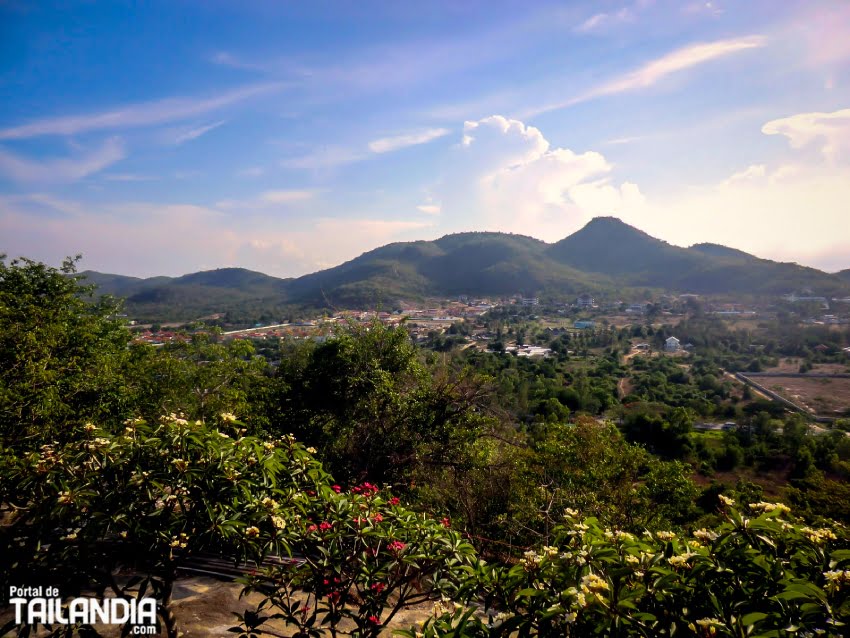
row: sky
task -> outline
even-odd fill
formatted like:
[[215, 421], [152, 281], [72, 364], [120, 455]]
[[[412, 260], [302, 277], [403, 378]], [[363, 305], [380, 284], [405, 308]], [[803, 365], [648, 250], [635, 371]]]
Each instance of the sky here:
[[850, 6], [846, 0], [655, 0], [550, 2], [453, 0], [449, 2], [292, 1], [38, 2], [0, 0], [0, 253], [59, 264], [64, 256], [83, 254], [80, 268], [136, 276], [175, 275], [233, 265], [287, 278], [340, 264], [378, 246], [471, 230], [521, 233], [552, 243], [576, 231], [595, 216], [612, 215], [674, 245], [715, 242], [768, 258], [835, 271], [850, 267]]

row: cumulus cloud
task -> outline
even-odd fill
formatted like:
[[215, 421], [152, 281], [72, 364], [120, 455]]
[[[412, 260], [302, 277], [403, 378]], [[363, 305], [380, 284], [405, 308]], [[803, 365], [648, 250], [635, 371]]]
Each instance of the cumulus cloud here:
[[124, 158], [126, 154], [123, 142], [120, 138], [114, 137], [106, 140], [100, 147], [88, 152], [79, 152], [73, 157], [33, 160], [21, 156], [0, 148], [0, 172], [18, 182], [72, 182], [100, 171]]
[[560, 239], [592, 216], [600, 214], [615, 214], [627, 203], [639, 202], [642, 198], [639, 189], [633, 184], [616, 185], [609, 176], [612, 167], [602, 154], [592, 151], [578, 153], [566, 148], [553, 148], [538, 128], [499, 115], [465, 123], [463, 136], [439, 193], [443, 218], [456, 229], [498, 230], [532, 235], [547, 240]]
[[[614, 179], [614, 168], [604, 155], [594, 151], [581, 152], [552, 146], [539, 129], [498, 115], [466, 124], [461, 144], [456, 146], [447, 176], [433, 192], [442, 204], [441, 220], [445, 230], [498, 230], [530, 235], [553, 242], [578, 228], [595, 215], [614, 215], [656, 236], [679, 245], [710, 241], [739, 248], [766, 258], [805, 263], [832, 270], [850, 267], [850, 229], [846, 222], [846, 202], [850, 200], [850, 171], [846, 165], [795, 161], [772, 165], [767, 162], [747, 166], [712, 184], [688, 185], [662, 193], [644, 194], [636, 183]], [[846, 264], [838, 263], [842, 253]]]
[[782, 135], [787, 137], [792, 148], [800, 150], [815, 144], [823, 157], [812, 160], [801, 155], [782, 163], [765, 163], [753, 164], [735, 172], [715, 185], [691, 186], [661, 197], [651, 198], [643, 208], [624, 210], [624, 218], [649, 232], [683, 245], [707, 241], [731, 245], [762, 257], [784, 261], [794, 261], [831, 271], [850, 267], [850, 228], [846, 220], [846, 203], [850, 198], [850, 164], [833, 161], [849, 149], [850, 109], [831, 113], [803, 113], [765, 123], [761, 131], [768, 135]]
[[[850, 267], [850, 229], [846, 222], [846, 202], [850, 197], [850, 171], [840, 167], [808, 166], [793, 164], [770, 169], [762, 165], [751, 166], [714, 185], [683, 188], [664, 197], [649, 198], [644, 207], [623, 210], [624, 220], [664, 239], [682, 245], [708, 241], [732, 246], [762, 257], [783, 261], [793, 261], [830, 270]], [[835, 257], [843, 252], [844, 266], [837, 262]]]
[[761, 131], [767, 135], [782, 135], [786, 137], [793, 148], [800, 149], [816, 143], [820, 145], [819, 149], [828, 160], [835, 160], [840, 158], [846, 159], [850, 150], [850, 109], [843, 109], [832, 112], [813, 112], [796, 114], [789, 117], [772, 120], [764, 124]]

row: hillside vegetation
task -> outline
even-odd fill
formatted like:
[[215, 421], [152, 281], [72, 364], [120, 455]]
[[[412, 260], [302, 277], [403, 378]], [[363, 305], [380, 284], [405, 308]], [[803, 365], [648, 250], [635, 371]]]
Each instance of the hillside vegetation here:
[[483, 232], [448, 235], [436, 240], [396, 243], [378, 248], [338, 266], [293, 279], [281, 279], [235, 267], [195, 273], [176, 278], [160, 277], [141, 279], [86, 271], [82, 274], [100, 287], [100, 292], [127, 298], [126, 310], [141, 319], [164, 318], [187, 320], [215, 312], [241, 314], [286, 314], [303, 307], [390, 308], [400, 301], [420, 301], [429, 297], [539, 295], [567, 298], [581, 292], [623, 291], [631, 287], [663, 288], [673, 292], [709, 293], [780, 294], [810, 289], [820, 295], [850, 295], [850, 279], [845, 272], [834, 275], [798, 265], [761, 259], [743, 252], [714, 244], [698, 244], [689, 248], [675, 247], [611, 217], [596, 218], [574, 234], [554, 244], [519, 235]]

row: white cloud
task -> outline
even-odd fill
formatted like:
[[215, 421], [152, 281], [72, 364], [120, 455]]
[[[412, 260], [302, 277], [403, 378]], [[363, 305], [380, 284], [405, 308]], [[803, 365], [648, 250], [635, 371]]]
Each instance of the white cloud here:
[[398, 150], [415, 145], [425, 144], [448, 134], [451, 130], [444, 128], [433, 128], [395, 136], [382, 138], [371, 141], [365, 147], [359, 146], [327, 145], [316, 148], [304, 154], [283, 159], [280, 164], [283, 168], [314, 170], [330, 169], [364, 160], [374, 156]]
[[371, 151], [378, 154], [389, 152], [416, 145], [424, 144], [449, 134], [451, 131], [445, 128], [435, 128], [396, 136], [382, 138], [370, 142], [368, 146]]
[[285, 168], [313, 170], [330, 169], [339, 166], [359, 161], [365, 158], [367, 154], [360, 150], [338, 145], [330, 145], [317, 148], [305, 154], [281, 160], [281, 166]]
[[592, 216], [616, 214], [624, 207], [642, 199], [639, 189], [633, 184], [616, 185], [610, 178], [611, 166], [601, 154], [593, 151], [578, 153], [566, 148], [552, 148], [539, 129], [501, 116], [492, 116], [478, 121], [465, 123], [462, 141], [456, 149], [446, 177], [437, 192], [442, 205], [442, 217], [452, 230], [495, 230], [527, 234], [550, 241], [560, 239]]
[[833, 270], [840, 264], [836, 257], [843, 250], [845, 268], [850, 267], [850, 228], [846, 221], [846, 202], [850, 200], [850, 171], [843, 167], [807, 166], [797, 164], [781, 166], [772, 170], [762, 165], [751, 166], [714, 186], [688, 187], [662, 197], [650, 197], [644, 206], [624, 210], [623, 219], [650, 233], [677, 244], [684, 245], [701, 242], [713, 242], [733, 246], [761, 257], [784, 261], [793, 261]]
[[551, 111], [565, 108], [600, 97], [648, 88], [669, 76], [723, 57], [746, 50], [763, 47], [767, 41], [764, 36], [753, 35], [744, 37], [690, 45], [671, 52], [638, 68], [592, 88], [584, 93], [568, 100], [531, 109], [522, 114], [522, 117], [530, 117]]
[[284, 207], [305, 202], [314, 198], [317, 192], [309, 190], [282, 189], [265, 191], [254, 197], [243, 199], [228, 199], [217, 202], [214, 207], [224, 210], [238, 210], [242, 212], [249, 212], [284, 206]]
[[180, 203], [118, 202], [102, 205], [62, 200], [41, 194], [0, 198], [0, 251], [57, 264], [66, 254], [84, 254], [83, 268], [141, 276], [177, 275], [201, 269], [240, 266], [278, 276], [297, 276], [335, 265], [389, 242], [410, 239], [432, 225], [428, 222], [384, 219], [366, 216], [345, 219], [322, 217], [317, 219], [283, 220], [268, 217], [252, 224], [214, 208]]
[[597, 13], [588, 18], [573, 30], [580, 33], [591, 33], [599, 31], [618, 23], [627, 22], [634, 20], [635, 16], [632, 9], [625, 7], [613, 13]]
[[766, 167], [763, 163], [756, 165], [752, 165], [741, 171], [735, 173], [725, 180], [720, 186], [732, 186], [737, 182], [749, 181], [755, 179], [763, 178], [766, 174]]
[[441, 206], [437, 204], [425, 204], [417, 206], [417, 210], [423, 213], [431, 215], [439, 215], [441, 211]]
[[850, 109], [845, 109], [827, 113], [819, 112], [800, 113], [789, 117], [768, 121], [762, 128], [762, 132], [767, 135], [782, 135], [788, 138], [791, 146], [796, 149], [800, 149], [815, 143], [820, 143], [820, 150], [827, 159], [834, 160], [844, 156], [845, 152], [850, 151]]
[[[767, 163], [753, 164], [714, 184], [684, 185], [661, 194], [645, 194], [635, 182], [614, 180], [612, 164], [600, 153], [553, 147], [538, 128], [499, 116], [467, 123], [462, 143], [456, 147], [445, 178], [433, 191], [441, 203], [441, 230], [493, 230], [514, 232], [554, 241], [575, 230], [595, 215], [614, 215], [658, 237], [680, 245], [709, 241], [736, 247], [766, 258], [805, 263], [833, 269], [850, 267], [850, 227], [846, 222], [846, 202], [850, 200], [850, 169], [845, 165], [790, 162], [774, 166]], [[846, 264], [838, 263], [842, 248]]]
[[102, 175], [103, 180], [118, 182], [139, 182], [156, 180], [156, 176], [130, 173], [110, 173]]
[[315, 192], [307, 190], [274, 190], [265, 192], [260, 196], [261, 201], [271, 204], [281, 204], [304, 201], [312, 198]]
[[94, 131], [155, 125], [197, 116], [223, 108], [242, 101], [282, 89], [285, 85], [279, 82], [248, 85], [209, 98], [170, 98], [144, 103], [131, 104], [109, 111], [79, 115], [46, 118], [29, 123], [0, 130], [0, 139], [21, 139], [49, 135], [73, 135]]
[[222, 120], [203, 126], [197, 127], [184, 131], [177, 135], [174, 140], [174, 144], [178, 145], [198, 138], [211, 131], [225, 124], [226, 120]]
[[634, 90], [651, 86], [667, 76], [724, 56], [741, 51], [764, 46], [767, 40], [760, 35], [740, 38], [695, 44], [679, 49], [651, 62], [632, 72], [594, 89], [588, 94], [588, 98]]
[[75, 157], [38, 160], [27, 159], [0, 148], [0, 172], [17, 181], [24, 182], [72, 182], [100, 171], [124, 158], [126, 154], [123, 142], [120, 138], [114, 137], [108, 139], [98, 148], [86, 153], [78, 153]]

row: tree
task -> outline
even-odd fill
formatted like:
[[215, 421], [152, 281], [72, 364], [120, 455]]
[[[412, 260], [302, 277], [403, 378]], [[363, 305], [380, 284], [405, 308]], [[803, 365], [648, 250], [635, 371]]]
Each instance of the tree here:
[[32, 448], [43, 442], [63, 438], [68, 425], [97, 419], [113, 422], [125, 405], [121, 371], [130, 337], [124, 325], [114, 318], [121, 304], [109, 297], [93, 298], [94, 287], [81, 285], [75, 266], [80, 257], [66, 259], [59, 269], [24, 258], [13, 260], [7, 264], [4, 256], [0, 256], [0, 421], [0, 441], [21, 448]]
[[282, 432], [294, 431], [299, 438], [315, 446], [330, 470], [339, 481], [407, 482], [420, 469], [431, 464], [464, 463], [467, 448], [488, 421], [479, 410], [490, 390], [469, 371], [458, 371], [437, 365], [430, 369], [424, 365], [404, 328], [386, 327], [377, 322], [365, 327], [354, 326], [321, 344], [303, 346], [295, 356], [284, 358], [277, 374], [269, 416], [270, 426]]
[[163, 414], [182, 413], [188, 418], [206, 420], [225, 412], [243, 415], [250, 419], [252, 425], [262, 425], [252, 413], [250, 403], [254, 403], [256, 408], [269, 382], [268, 365], [264, 358], [254, 355], [254, 347], [249, 341], [241, 340], [218, 342], [215, 334], [198, 332], [186, 341], [178, 341], [157, 349], [143, 344], [132, 347], [127, 373], [127, 383], [134, 414], [152, 420]]

